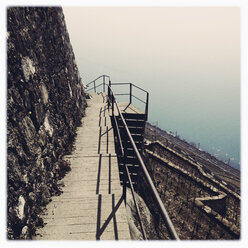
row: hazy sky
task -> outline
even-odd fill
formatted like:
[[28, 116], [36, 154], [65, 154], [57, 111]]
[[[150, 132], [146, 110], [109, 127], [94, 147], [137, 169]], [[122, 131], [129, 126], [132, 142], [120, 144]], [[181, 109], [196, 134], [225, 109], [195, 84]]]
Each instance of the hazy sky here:
[[122, 81], [133, 82], [150, 92], [149, 121], [158, 121], [161, 128], [176, 131], [183, 136], [203, 145], [223, 148], [226, 153], [235, 153], [239, 155], [240, 132], [239, 127], [240, 123], [240, 11], [238, 7], [72, 7], [63, 8], [71, 40], [82, 79], [86, 83], [103, 74], [111, 75], [112, 81]]

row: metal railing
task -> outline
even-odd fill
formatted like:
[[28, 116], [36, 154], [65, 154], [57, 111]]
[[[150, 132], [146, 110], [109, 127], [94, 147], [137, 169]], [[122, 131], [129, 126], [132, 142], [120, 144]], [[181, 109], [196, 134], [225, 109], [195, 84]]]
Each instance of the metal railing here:
[[[158, 208], [170, 235], [171, 239], [175, 240], [179, 240], [179, 238], [167, 212], [154, 184], [153, 183], [148, 171], [138, 150], [134, 141], [124, 118], [120, 110], [118, 103], [114, 94], [111, 88], [111, 84], [110, 77], [105, 75], [103, 75], [87, 84], [88, 87], [91, 83], [95, 83], [93, 88], [95, 93], [97, 88], [103, 84], [103, 90], [105, 93], [105, 88], [108, 87], [108, 108], [109, 110], [111, 105], [112, 115], [114, 120], [117, 132], [118, 143], [119, 143], [120, 154], [125, 160], [126, 156], [126, 149], [123, 145], [122, 139], [120, 133], [120, 128], [118, 123], [116, 119], [115, 111], [115, 107], [119, 117], [123, 125], [128, 138], [132, 146], [137, 158], [149, 187], [151, 190], [153, 196], [157, 203]], [[141, 229], [142, 234], [144, 239], [147, 239], [144, 227], [141, 220], [139, 208], [136, 200], [135, 193], [128, 166], [124, 163], [126, 174], [127, 179], [130, 185], [131, 191], [138, 217], [138, 219]], [[125, 200], [126, 194], [126, 180], [123, 184], [123, 194]], [[96, 80], [100, 80], [98, 79], [103, 78], [103, 83], [96, 86]], [[148, 98], [149, 94], [146, 90], [147, 96], [146, 106], [147, 110], [146, 115], [148, 112]], [[132, 94], [132, 88], [135, 84], [130, 84], [130, 97]], [[106, 84], [106, 76], [109, 80], [109, 84]], [[137, 86], [136, 87], [144, 91], [144, 90]]]
[[[108, 108], [109, 108], [111, 104], [112, 116], [114, 119], [115, 124], [116, 128], [118, 141], [120, 148], [120, 156], [125, 159], [124, 160], [125, 162], [126, 154], [126, 148], [123, 147], [123, 143], [121, 138], [119, 125], [116, 119], [115, 111], [115, 107], [114, 107], [116, 104], [116, 110], [117, 108], [118, 115], [121, 119], [122, 122], [126, 129], [127, 125], [119, 108], [118, 104], [111, 88], [108, 85], [108, 100], [109, 98], [108, 104]], [[127, 165], [124, 162], [124, 164], [126, 175], [127, 178], [130, 186], [133, 199], [136, 211], [137, 211], [138, 220], [141, 228], [142, 235], [144, 239], [147, 239], [144, 227], [143, 226], [140, 215], [139, 207], [138, 207], [135, 195], [135, 192], [133, 187], [133, 183], [131, 179], [129, 170]], [[124, 180], [123, 185], [123, 193], [125, 201], [126, 201], [126, 180]]]
[[[107, 85], [106, 82], [106, 77], [110, 83], [110, 76], [106, 75], [102, 75], [100, 76], [87, 84], [86, 87], [87, 87], [92, 84], [93, 84], [93, 87], [89, 89], [86, 90], [87, 92], [93, 89], [94, 89], [95, 94], [96, 93], [96, 89], [101, 86], [103, 85], [103, 92], [105, 92], [105, 86]], [[102, 79], [103, 79], [103, 82], [100, 84], [96, 86], [96, 82], [101, 79]]]
[[[114, 86], [123, 85], [128, 86], [129, 84], [129, 92], [127, 93], [118, 93], [114, 95], [117, 96], [129, 96], [129, 104], [132, 104], [133, 100], [133, 98], [145, 105], [144, 113], [147, 121], [148, 113], [149, 94], [150, 93], [145, 90], [139, 87], [132, 83], [120, 82], [111, 82], [110, 78], [111, 77], [107, 75], [103, 75], [90, 82], [86, 85], [88, 87], [93, 84], [94, 85], [90, 88], [86, 90], [88, 92], [92, 90], [96, 93], [98, 87], [103, 86], [103, 92], [105, 92], [106, 88]], [[145, 93], [146, 94], [146, 98], [144, 100], [134, 94], [133, 93], [133, 88], [135, 88]], [[96, 86], [96, 83], [99, 80], [101, 79], [104, 81]], [[108, 79], [108, 84], [106, 83], [106, 79]]]

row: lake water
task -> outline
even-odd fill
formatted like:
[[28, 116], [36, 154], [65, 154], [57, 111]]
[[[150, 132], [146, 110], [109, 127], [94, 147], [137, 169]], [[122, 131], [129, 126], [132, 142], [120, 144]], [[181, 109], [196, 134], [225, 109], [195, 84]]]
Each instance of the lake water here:
[[216, 122], [211, 122], [211, 120], [206, 120], [204, 113], [201, 119], [198, 115], [196, 119], [190, 122], [189, 118], [193, 119], [196, 117], [191, 113], [190, 117], [183, 115], [185, 114], [180, 112], [178, 116], [172, 116], [170, 111], [157, 112], [156, 107], [152, 105], [150, 109], [150, 114], [149, 121], [155, 124], [154, 120], [158, 120], [158, 126], [162, 129], [167, 131], [171, 131], [187, 141], [192, 142], [198, 146], [203, 150], [208, 152], [218, 158], [238, 169], [240, 169], [240, 137], [239, 125], [235, 123], [228, 123], [223, 120], [216, 120]]
[[230, 95], [230, 99], [223, 99], [223, 97], [211, 97], [210, 92], [200, 92], [198, 91], [196, 96], [192, 93], [188, 95], [183, 92], [175, 93], [171, 93], [167, 90], [163, 91], [150, 87], [150, 92], [149, 121], [158, 124], [159, 127], [167, 131], [171, 131], [187, 141], [194, 143], [202, 149], [210, 153], [216, 157], [228, 163], [234, 167], [240, 170], [240, 124], [239, 97], [236, 95]]

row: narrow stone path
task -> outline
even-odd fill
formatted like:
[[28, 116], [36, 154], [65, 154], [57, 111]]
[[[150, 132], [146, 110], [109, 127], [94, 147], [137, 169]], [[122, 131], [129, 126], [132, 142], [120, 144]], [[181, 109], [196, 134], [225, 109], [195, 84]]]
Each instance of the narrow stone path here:
[[37, 234], [33, 239], [58, 240], [126, 240], [130, 239], [129, 227], [128, 226], [124, 201], [122, 197], [122, 189], [120, 185], [117, 158], [115, 152], [113, 131], [107, 107], [106, 98], [101, 94], [92, 94], [92, 99], [88, 99], [88, 107], [86, 110], [86, 115], [82, 121], [82, 126], [77, 129], [77, 136], [75, 142], [75, 149], [71, 155], [64, 158], [71, 163], [71, 170], [62, 181], [64, 182], [63, 193], [59, 196], [53, 197], [51, 202], [48, 204], [46, 213], [42, 216], [45, 223], [48, 223], [42, 228], [37, 230]]

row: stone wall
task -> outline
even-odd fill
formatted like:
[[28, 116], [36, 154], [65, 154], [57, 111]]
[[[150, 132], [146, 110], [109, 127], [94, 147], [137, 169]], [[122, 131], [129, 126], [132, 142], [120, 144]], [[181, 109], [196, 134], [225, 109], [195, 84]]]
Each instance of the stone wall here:
[[[228, 188], [224, 187], [216, 182], [214, 178], [210, 178], [195, 164], [188, 160], [173, 154], [171, 150], [159, 143], [155, 142], [148, 145], [144, 151], [144, 161], [156, 188], [165, 206], [178, 234], [181, 239], [238, 239], [240, 231], [240, 200], [235, 192], [231, 192]], [[154, 217], [156, 236], [151, 236], [150, 239], [168, 239], [167, 235], [168, 231], [165, 227], [156, 203], [149, 193], [149, 188], [142, 172], [139, 173], [138, 193], [142, 196]]]
[[12, 7], [7, 9], [7, 57], [8, 61], [7, 88], [7, 141], [8, 145], [7, 160], [8, 204], [7, 208], [8, 216], [8, 239], [30, 238], [34, 232], [35, 227], [42, 224], [39, 214], [41, 207], [48, 203], [51, 196], [60, 192], [57, 182], [70, 167], [61, 157], [70, 150], [75, 134], [75, 129], [81, 122], [86, 105], [84, 89], [79, 74], [69, 37], [66, 27], [62, 8], [56, 7], [49, 8], [45, 7]]

